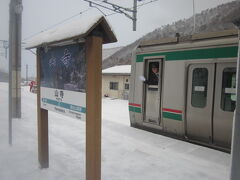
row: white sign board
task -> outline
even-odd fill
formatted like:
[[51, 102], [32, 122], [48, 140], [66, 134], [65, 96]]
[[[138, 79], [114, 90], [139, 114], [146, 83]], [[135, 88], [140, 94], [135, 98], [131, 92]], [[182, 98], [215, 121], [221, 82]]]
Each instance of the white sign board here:
[[230, 94], [236, 94], [236, 88], [225, 88], [225, 93]]
[[42, 48], [40, 52], [41, 70], [41, 82], [40, 86], [41, 104], [41, 108], [49, 110], [82, 120], [86, 120], [86, 94], [85, 90], [86, 80], [86, 67], [85, 48], [83, 44], [75, 44], [71, 45], [49, 48], [51, 49]]
[[205, 86], [194, 86], [194, 91], [204, 92], [205, 90]]

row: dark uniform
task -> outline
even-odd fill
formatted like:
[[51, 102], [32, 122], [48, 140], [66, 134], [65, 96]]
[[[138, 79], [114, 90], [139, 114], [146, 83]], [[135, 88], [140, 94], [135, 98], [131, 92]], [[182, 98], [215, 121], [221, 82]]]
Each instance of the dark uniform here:
[[145, 81], [146, 84], [151, 85], [158, 85], [159, 77], [158, 78], [159, 74], [158, 73], [156, 74], [153, 72], [151, 72], [149, 76], [149, 79]]
[[[150, 64], [150, 68], [151, 70], [149, 72], [148, 81], [147, 79], [144, 83], [148, 84], [149, 85], [158, 85], [159, 77], [159, 65], [156, 63], [152, 63], [154, 64]], [[157, 73], [154, 72], [153, 68], [157, 68]]]

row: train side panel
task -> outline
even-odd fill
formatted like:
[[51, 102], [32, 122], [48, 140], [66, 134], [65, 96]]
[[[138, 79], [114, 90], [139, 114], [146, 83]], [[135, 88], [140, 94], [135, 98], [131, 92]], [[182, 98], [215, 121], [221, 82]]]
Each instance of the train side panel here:
[[[144, 63], [136, 63], [136, 61], [134, 61], [133, 60], [132, 65], [131, 77], [130, 90], [129, 107], [131, 123], [132, 126], [136, 125], [141, 126], [143, 121], [143, 85], [142, 81], [140, 81], [139, 77], [143, 75], [144, 67]], [[134, 60], [136, 56], [133, 56], [133, 58]]]
[[162, 114], [162, 116], [164, 131], [170, 133], [182, 136], [184, 135], [184, 129], [185, 101], [185, 91], [186, 77], [185, 79], [186, 70], [184, 61], [165, 61], [164, 73], [163, 90]]
[[[229, 32], [217, 33], [188, 37], [180, 41], [171, 41], [158, 44], [144, 43], [137, 49], [135, 54], [132, 59], [132, 69], [130, 90], [129, 107], [131, 125], [135, 127], [166, 135], [179, 137], [194, 142], [221, 149], [230, 150], [230, 138], [233, 111], [235, 106], [234, 102], [236, 67], [236, 61], [238, 45], [237, 31], [230, 31]], [[157, 86], [153, 87], [140, 80], [140, 76], [149, 77], [151, 63], [159, 62], [159, 73], [160, 77]], [[159, 118], [156, 122], [155, 117], [148, 116], [149, 112], [155, 111], [159, 109]], [[161, 98], [147, 98], [158, 89]], [[158, 109], [157, 103], [158, 100], [160, 104]]]

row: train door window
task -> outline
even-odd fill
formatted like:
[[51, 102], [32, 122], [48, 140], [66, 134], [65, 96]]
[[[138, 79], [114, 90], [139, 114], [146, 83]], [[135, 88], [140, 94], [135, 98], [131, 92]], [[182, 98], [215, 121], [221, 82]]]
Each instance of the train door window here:
[[159, 77], [159, 62], [151, 62], [149, 63], [148, 72], [148, 80], [145, 82], [149, 85], [158, 85]]
[[222, 89], [221, 102], [221, 106], [222, 110], [232, 112], [235, 110], [236, 104], [236, 68], [225, 68], [223, 71]]
[[192, 88], [191, 103], [193, 107], [203, 108], [206, 106], [207, 98], [208, 74], [208, 69], [206, 68], [196, 68], [193, 70], [192, 83]]
[[145, 68], [146, 78], [147, 80], [144, 81], [145, 84], [144, 89], [144, 102], [144, 121], [149, 123], [160, 124], [161, 117], [160, 109], [161, 111], [161, 75], [162, 63], [162, 59], [150, 59], [146, 60]]

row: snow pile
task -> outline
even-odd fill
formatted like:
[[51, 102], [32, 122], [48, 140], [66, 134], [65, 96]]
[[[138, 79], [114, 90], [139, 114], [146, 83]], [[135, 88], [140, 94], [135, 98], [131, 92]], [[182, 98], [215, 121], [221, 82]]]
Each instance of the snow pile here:
[[131, 65], [122, 65], [120, 66], [116, 66], [106, 69], [105, 68], [102, 72], [102, 74], [130, 74], [131, 72]]
[[[94, 16], [90, 16], [84, 17], [86, 16], [81, 16], [81, 18], [72, 22], [68, 24], [64, 24], [53, 29], [48, 30], [41, 33], [35, 36], [27, 42], [26, 48], [28, 49], [29, 48], [37, 47], [37, 46], [50, 43], [72, 38], [74, 37], [83, 35], [88, 32], [90, 28], [94, 26], [101, 18], [105, 18], [101, 15], [96, 15]], [[112, 29], [111, 27], [112, 32], [114, 33]]]

